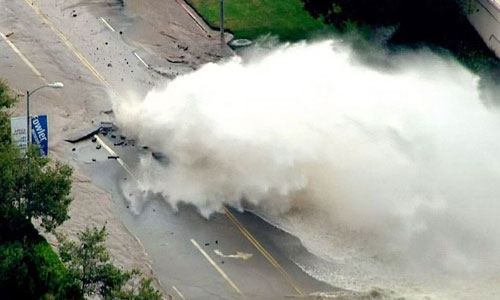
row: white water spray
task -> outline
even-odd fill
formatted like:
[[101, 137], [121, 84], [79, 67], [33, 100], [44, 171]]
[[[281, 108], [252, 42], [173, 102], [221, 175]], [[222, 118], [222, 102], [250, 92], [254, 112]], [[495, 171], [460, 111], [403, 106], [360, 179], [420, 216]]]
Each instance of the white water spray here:
[[[168, 156], [171, 163], [167, 166], [145, 159], [138, 170], [142, 185], [149, 191], [162, 193], [174, 207], [180, 201], [195, 204], [206, 217], [226, 204], [241, 208], [243, 201], [277, 222], [285, 224], [311, 247], [321, 245], [313, 251], [336, 262], [358, 253], [384, 264], [393, 264], [405, 269], [454, 274], [498, 274], [500, 268], [500, 115], [482, 105], [477, 87], [478, 78], [456, 63], [430, 54], [411, 54], [392, 59], [399, 66], [389, 71], [380, 71], [361, 64], [354, 57], [350, 48], [333, 40], [309, 44], [303, 43], [278, 47], [263, 56], [245, 61], [237, 57], [223, 63], [205, 65], [200, 70], [177, 78], [165, 88], [151, 91], [143, 101], [121, 103], [115, 107], [119, 124], [130, 135]], [[333, 239], [310, 242], [311, 236]], [[362, 267], [360, 273], [370, 273], [369, 268]]]

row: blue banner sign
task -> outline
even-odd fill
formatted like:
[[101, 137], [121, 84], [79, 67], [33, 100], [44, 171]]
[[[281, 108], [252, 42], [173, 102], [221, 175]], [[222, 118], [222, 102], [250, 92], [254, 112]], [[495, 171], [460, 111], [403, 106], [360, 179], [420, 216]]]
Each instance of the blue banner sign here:
[[48, 119], [46, 115], [31, 116], [31, 126], [32, 144], [38, 145], [40, 152], [40, 156], [48, 156]]

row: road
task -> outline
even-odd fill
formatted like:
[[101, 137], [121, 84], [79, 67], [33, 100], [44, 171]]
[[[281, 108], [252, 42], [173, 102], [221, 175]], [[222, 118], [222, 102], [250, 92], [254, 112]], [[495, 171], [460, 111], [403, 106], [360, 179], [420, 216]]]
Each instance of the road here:
[[[53, 157], [73, 165], [76, 172], [73, 193], [75, 198], [71, 211], [71, 220], [61, 227], [70, 235], [89, 224], [106, 224], [110, 233], [109, 242], [114, 259], [125, 267], [138, 266], [154, 275], [164, 291], [177, 299], [279, 299], [304, 296], [317, 291], [330, 291], [335, 289], [310, 277], [293, 263], [292, 257], [309, 255], [297, 239], [277, 229], [251, 214], [228, 210], [207, 220], [201, 217], [193, 207], [172, 208], [156, 195], [141, 195], [141, 201], [129, 201], [141, 191], [135, 185], [133, 171], [139, 157], [150, 157], [151, 153], [137, 146], [114, 146], [116, 138], [101, 136], [101, 150], [89, 140], [73, 145], [63, 140], [72, 134], [105, 120], [112, 120], [110, 99], [119, 100], [123, 97], [141, 97], [153, 87], [164, 84], [177, 75], [194, 69], [201, 64], [231, 52], [227, 49], [220, 50], [215, 34], [206, 28], [201, 28], [178, 1], [127, 1], [125, 7], [111, 1], [18, 1], [0, 0], [0, 77], [4, 78], [22, 98], [24, 90], [54, 81], [62, 81], [66, 85], [63, 90], [45, 90], [33, 96], [32, 113], [47, 113], [50, 119], [51, 151]], [[13, 114], [23, 114], [23, 104], [21, 100]], [[120, 156], [121, 160], [107, 159], [111, 150]], [[163, 19], [160, 10], [152, 7], [169, 11]]]

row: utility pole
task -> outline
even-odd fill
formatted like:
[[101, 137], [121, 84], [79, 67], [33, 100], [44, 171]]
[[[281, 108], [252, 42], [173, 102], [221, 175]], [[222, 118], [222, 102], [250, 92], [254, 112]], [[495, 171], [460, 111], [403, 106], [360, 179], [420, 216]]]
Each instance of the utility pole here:
[[220, 43], [221, 49], [223, 49], [225, 41], [224, 34], [224, 0], [220, 0], [220, 39], [221, 45]]
[[26, 137], [27, 135], [27, 150], [26, 148], [27, 153], [28, 153], [30, 142], [31, 144], [30, 133], [30, 127], [31, 123], [30, 114], [30, 91], [27, 91], [26, 112], [26, 116], [27, 126], [26, 128], [27, 132]]
[[31, 142], [31, 133], [30, 126], [31, 128], [30, 107], [30, 95], [34, 94], [37, 91], [44, 88], [52, 88], [56, 89], [63, 88], [64, 84], [60, 82], [54, 82], [39, 87], [31, 91], [27, 90], [26, 105], [26, 113], [27, 129], [26, 127], [27, 133], [27, 143], [26, 156], [27, 178], [26, 195], [25, 195], [27, 202], [29, 202], [30, 194], [29, 195], [30, 189], [31, 184], [30, 161], [29, 151]]
[[30, 136], [31, 132], [30, 128], [31, 123], [30, 112], [30, 96], [34, 94], [37, 91], [43, 88], [50, 88], [59, 89], [64, 87], [64, 84], [60, 82], [54, 82], [39, 87], [35, 89], [30, 92], [29, 90], [27, 91], [26, 104], [26, 111], [27, 131], [27, 151], [29, 148], [30, 143], [31, 145], [31, 140]]

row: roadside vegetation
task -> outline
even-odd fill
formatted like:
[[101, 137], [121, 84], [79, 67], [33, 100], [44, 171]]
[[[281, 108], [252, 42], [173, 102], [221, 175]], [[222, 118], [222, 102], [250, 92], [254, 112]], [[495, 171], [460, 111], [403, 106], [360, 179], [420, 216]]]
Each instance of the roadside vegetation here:
[[[10, 122], [8, 110], [15, 102], [6, 85], [0, 81], [0, 294], [2, 299], [83, 299], [87, 297], [106, 299], [135, 299], [154, 300], [161, 299], [161, 294], [151, 285], [151, 280], [143, 278], [138, 271], [124, 271], [114, 266], [104, 245], [106, 234], [105, 228], [89, 228], [79, 234], [77, 241], [70, 241], [65, 237], [56, 233], [56, 228], [69, 218], [68, 209], [72, 200], [70, 196], [72, 171], [70, 167], [39, 156], [36, 148], [30, 148], [27, 156], [21, 154], [17, 147], [11, 143]], [[32, 222], [36, 220], [45, 232], [57, 234], [60, 245], [59, 256], [38, 232]]]
[[[303, 3], [299, 0], [289, 0], [285, 1], [275, 0], [263, 0], [241, 1], [226, 0], [224, 5], [225, 17], [225, 27], [235, 35], [235, 38], [244, 38], [253, 40], [263, 35], [270, 34], [278, 36], [284, 40], [298, 40], [308, 38], [313, 33], [321, 30], [326, 27], [321, 21], [314, 18], [303, 9]], [[220, 0], [188, 0], [188, 3], [199, 12], [202, 17], [207, 21], [209, 25], [215, 28], [219, 28], [220, 24], [219, 9]]]
[[[357, 49], [366, 50], [373, 46], [386, 48], [396, 52], [401, 50], [425, 47], [444, 55], [452, 55], [471, 70], [484, 76], [486, 81], [498, 81], [500, 77], [500, 62], [484, 43], [468, 21], [465, 14], [469, 0], [427, 0], [417, 1], [383, 0], [378, 1], [364, 0], [291, 0], [287, 1], [271, 0], [237, 1], [225, 0], [225, 26], [238, 38], [256, 39], [260, 36], [268, 34], [277, 35], [283, 42], [318, 37], [322, 33], [338, 34], [352, 41]], [[213, 28], [219, 28], [219, 0], [187, 0]]]
[[358, 34], [366, 41], [380, 43], [394, 51], [409, 48], [427, 47], [444, 54], [451, 54], [474, 72], [485, 74], [498, 73], [500, 62], [493, 53], [485, 44], [467, 19], [466, 14], [470, 0], [431, 0], [411, 1], [389, 0], [372, 1], [368, 0], [303, 0], [305, 9], [315, 18], [333, 26], [340, 32], [346, 34]]

